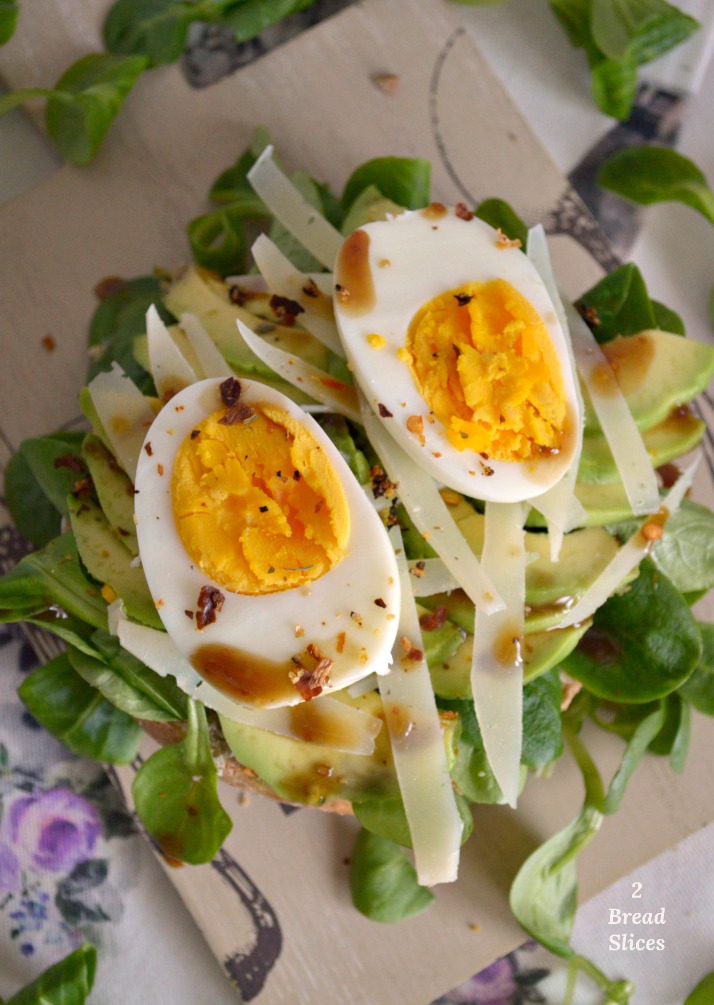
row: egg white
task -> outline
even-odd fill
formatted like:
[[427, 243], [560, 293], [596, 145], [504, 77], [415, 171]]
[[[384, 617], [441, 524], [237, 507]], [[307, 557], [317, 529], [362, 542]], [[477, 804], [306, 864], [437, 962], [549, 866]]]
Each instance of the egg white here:
[[[171, 476], [178, 449], [194, 427], [221, 406], [220, 379], [207, 379], [191, 385], [172, 398], [155, 419], [145, 439], [136, 474], [135, 515], [141, 560], [149, 588], [164, 626], [179, 652], [190, 661], [199, 647], [212, 644], [238, 649], [258, 663], [267, 660], [286, 669], [275, 672], [287, 673], [291, 658], [313, 642], [324, 657], [334, 660], [327, 691], [347, 686], [375, 672], [387, 672], [397, 631], [400, 602], [399, 579], [395, 557], [384, 526], [341, 455], [315, 420], [281, 393], [255, 381], [241, 380], [241, 403], [252, 405], [268, 404], [284, 409], [309, 429], [336, 470], [345, 491], [350, 511], [350, 532], [344, 557], [319, 578], [306, 585], [263, 595], [234, 594], [214, 583], [192, 562], [178, 534], [172, 509]], [[186, 611], [196, 611], [198, 594], [205, 585], [213, 585], [223, 593], [224, 603], [214, 622], [200, 629]], [[288, 694], [276, 699], [244, 698], [244, 703], [270, 707], [295, 704], [303, 699], [294, 687]]]
[[[497, 231], [477, 218], [461, 219], [452, 208], [443, 213], [428, 207], [360, 227], [368, 235], [367, 266], [373, 287], [372, 305], [363, 308], [341, 298], [341, 290], [349, 285], [339, 258], [335, 272], [335, 315], [350, 369], [372, 409], [402, 448], [437, 481], [472, 497], [489, 501], [516, 502], [539, 496], [560, 480], [575, 456], [582, 425], [579, 397], [565, 334], [543, 280], [521, 249], [502, 245]], [[560, 362], [568, 411], [566, 440], [557, 455], [518, 461], [483, 459], [471, 449], [461, 451], [452, 445], [441, 422], [430, 415], [428, 405], [418, 390], [407, 363], [398, 357], [398, 351], [406, 346], [409, 326], [417, 311], [430, 300], [469, 282], [487, 282], [498, 279], [506, 280], [532, 304], [545, 325]], [[420, 437], [408, 428], [407, 422], [416, 415], [424, 419]], [[376, 334], [385, 342], [376, 348], [367, 338]]]

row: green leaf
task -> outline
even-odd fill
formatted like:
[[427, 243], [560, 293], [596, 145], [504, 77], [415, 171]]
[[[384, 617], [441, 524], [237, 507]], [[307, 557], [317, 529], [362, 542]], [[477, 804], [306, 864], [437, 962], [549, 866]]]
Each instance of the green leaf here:
[[117, 0], [109, 10], [103, 26], [104, 43], [109, 52], [125, 55], [143, 56], [151, 67], [174, 62], [180, 57], [183, 51], [189, 26], [195, 20], [200, 19], [202, 5], [182, 0]]
[[680, 315], [670, 308], [656, 300], [650, 301], [655, 318], [656, 327], [664, 331], [685, 336], [686, 332], [684, 323]]
[[242, 0], [242, 2], [231, 4], [219, 20], [231, 28], [238, 43], [248, 41], [289, 16], [310, 7], [316, 0]]
[[589, 323], [598, 342], [604, 343], [620, 335], [629, 336], [657, 326], [656, 318], [642, 274], [636, 265], [629, 263], [615, 269], [602, 278], [599, 282], [579, 298], [576, 305], [586, 317], [594, 319]]
[[55, 466], [55, 461], [78, 449], [84, 434], [60, 432], [49, 436], [23, 442], [17, 452], [10, 458], [5, 471], [5, 503], [19, 532], [37, 548], [42, 548], [61, 533], [61, 515], [66, 511], [66, 496], [80, 475], [64, 465]]
[[698, 22], [663, 0], [591, 0], [591, 29], [593, 41], [604, 55], [611, 59], [622, 59], [631, 47], [635, 50], [639, 64], [650, 61], [686, 39], [698, 28]]
[[671, 201], [680, 202], [690, 207], [714, 224], [714, 195], [704, 174], [690, 159], [669, 148], [643, 145], [625, 149], [612, 156], [602, 167], [598, 175], [598, 184], [626, 199], [642, 205]]
[[144, 825], [167, 856], [192, 864], [199, 864], [211, 861], [230, 831], [232, 822], [221, 806], [216, 789], [217, 774], [211, 753], [205, 708], [196, 702], [188, 701], [188, 727], [184, 740], [159, 749], [142, 765], [134, 779], [132, 792], [136, 809]]
[[269, 216], [263, 203], [253, 193], [245, 193], [225, 207], [193, 219], [187, 226], [187, 233], [193, 257], [198, 264], [219, 273], [223, 276], [245, 272], [247, 267], [247, 240], [245, 226], [245, 221], [255, 220]]
[[86, 944], [81, 946], [66, 957], [48, 968], [36, 979], [8, 999], [5, 1005], [84, 1005], [93, 986], [96, 967], [96, 950], [92, 945]]
[[144, 56], [121, 56], [108, 53], [98, 53], [82, 57], [65, 71], [48, 97], [46, 112], [46, 125], [50, 137], [63, 157], [69, 162], [77, 165], [87, 163], [96, 155], [109, 128], [139, 76], [149, 63]]
[[17, 20], [19, 12], [19, 5], [17, 0], [0, 0], [0, 45], [5, 44], [12, 36], [16, 27]]
[[426, 888], [419, 885], [415, 870], [401, 848], [393, 842], [362, 829], [358, 835], [352, 857], [350, 879], [353, 904], [364, 915], [374, 921], [394, 923], [423, 912], [433, 901], [433, 894]]
[[668, 519], [663, 535], [656, 543], [651, 553], [652, 561], [681, 593], [705, 592], [714, 587], [714, 514], [705, 506], [685, 499], [677, 512]]
[[714, 971], [705, 976], [688, 995], [683, 1005], [710, 1005], [714, 998]]
[[404, 158], [392, 156], [386, 156], [370, 160], [358, 167], [350, 176], [343, 191], [342, 198], [343, 207], [347, 210], [362, 191], [373, 184], [383, 196], [406, 209], [417, 209], [428, 205], [430, 198], [431, 165], [429, 161], [419, 158]]
[[500, 229], [510, 240], [520, 240], [523, 248], [527, 247], [528, 229], [523, 221], [508, 203], [503, 200], [495, 198], [491, 198], [482, 201], [475, 210], [475, 215], [495, 229]]
[[175, 320], [162, 304], [162, 290], [160, 280], [154, 276], [145, 276], [118, 282], [110, 293], [103, 297], [91, 318], [88, 336], [90, 362], [88, 367], [86, 379], [87, 384], [100, 372], [111, 369], [112, 363], [117, 362], [133, 381], [139, 385], [146, 379], [146, 372], [137, 362], [134, 356], [134, 339], [146, 331], [146, 312], [153, 304], [166, 324], [171, 324]]
[[599, 830], [603, 819], [604, 796], [600, 777], [586, 750], [576, 737], [570, 736], [569, 740], [585, 781], [585, 799], [581, 810], [572, 822], [534, 851], [521, 866], [513, 882], [509, 898], [511, 908], [520, 925], [550, 951], [565, 958], [574, 956], [570, 941], [577, 906], [578, 892], [576, 867], [577, 857]]
[[172, 678], [162, 678], [120, 647], [117, 639], [105, 632], [94, 632], [91, 639], [97, 648], [98, 654], [90, 654], [70, 649], [70, 662], [77, 673], [89, 684], [97, 690], [112, 704], [134, 718], [152, 721], [169, 721], [186, 718], [187, 697], [178, 688]]
[[714, 624], [699, 623], [703, 646], [701, 658], [694, 672], [680, 688], [679, 693], [699, 711], [704, 714], [714, 716]]
[[106, 605], [99, 592], [97, 585], [87, 577], [81, 567], [73, 536], [69, 532], [53, 540], [41, 550], [27, 555], [11, 570], [0, 579], [0, 611], [17, 615], [4, 620], [22, 620], [26, 611], [31, 610], [36, 613], [55, 606], [96, 628], [106, 628]]
[[681, 685], [690, 675], [698, 663], [702, 645], [700, 632], [689, 607], [682, 596], [671, 583], [648, 559], [641, 564], [639, 576], [623, 594], [612, 596], [595, 614], [593, 624], [573, 652], [564, 659], [563, 667], [597, 697], [619, 702], [647, 702], [663, 697]]
[[632, 109], [637, 86], [637, 61], [634, 53], [630, 52], [620, 60], [615, 60], [597, 57], [591, 58], [592, 85], [592, 94], [596, 105], [604, 114], [620, 120], [627, 119]]
[[133, 719], [106, 701], [97, 690], [86, 683], [74, 670], [68, 653], [63, 653], [25, 678], [18, 690], [19, 696], [30, 712], [48, 732], [75, 753], [98, 761], [120, 764], [130, 763], [136, 755], [141, 737], [141, 729]]
[[[355, 817], [364, 829], [403, 847], [412, 848], [411, 835], [402, 798], [398, 795], [393, 797], [376, 796], [369, 798], [361, 798], [353, 800], [353, 809]], [[473, 830], [473, 816], [468, 801], [457, 791], [455, 795], [458, 810], [464, 824], [461, 841], [462, 845], [467, 841]]]
[[647, 751], [650, 744], [660, 731], [664, 723], [666, 708], [664, 702], [660, 702], [653, 712], [640, 721], [632, 734], [620, 763], [611, 781], [604, 804], [604, 814], [612, 814], [618, 809], [630, 778]]

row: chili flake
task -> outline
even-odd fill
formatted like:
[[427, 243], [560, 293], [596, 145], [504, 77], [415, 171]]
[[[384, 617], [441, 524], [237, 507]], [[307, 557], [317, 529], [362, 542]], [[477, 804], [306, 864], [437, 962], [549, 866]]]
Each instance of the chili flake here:
[[197, 601], [198, 609], [196, 621], [198, 630], [201, 630], [210, 624], [215, 623], [217, 614], [222, 610], [225, 599], [223, 593], [215, 587], [207, 585], [201, 588]]

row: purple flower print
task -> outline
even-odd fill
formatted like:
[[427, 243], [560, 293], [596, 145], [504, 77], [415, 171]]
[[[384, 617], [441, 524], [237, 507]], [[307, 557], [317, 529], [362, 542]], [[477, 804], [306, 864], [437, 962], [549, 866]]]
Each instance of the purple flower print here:
[[511, 1005], [515, 1002], [520, 1002], [519, 987], [515, 980], [514, 967], [510, 958], [507, 956], [498, 960], [476, 975], [470, 978], [445, 996], [445, 1002], [449, 1005], [467, 1005]]
[[19, 888], [20, 880], [20, 866], [16, 855], [11, 847], [7, 843], [0, 841], [0, 892], [8, 891], [13, 892]]
[[98, 812], [90, 802], [66, 788], [59, 787], [43, 792], [37, 792], [14, 801], [9, 809], [3, 828], [11, 844], [23, 848], [33, 866], [50, 872], [67, 872], [79, 863], [89, 858], [101, 833], [101, 823]]

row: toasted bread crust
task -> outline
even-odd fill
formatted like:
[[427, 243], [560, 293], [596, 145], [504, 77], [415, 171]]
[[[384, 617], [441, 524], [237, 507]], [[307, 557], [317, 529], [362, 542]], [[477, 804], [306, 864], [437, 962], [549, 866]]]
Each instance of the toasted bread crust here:
[[[240, 764], [227, 745], [219, 726], [215, 725], [211, 730], [211, 747], [219, 778], [224, 782], [243, 791], [282, 802], [286, 802], [251, 769]], [[142, 720], [140, 724], [146, 733], [163, 746], [184, 739], [186, 724], [180, 721], [159, 722]], [[346, 799], [336, 799], [319, 806], [308, 807], [339, 814], [352, 814], [352, 804]]]

